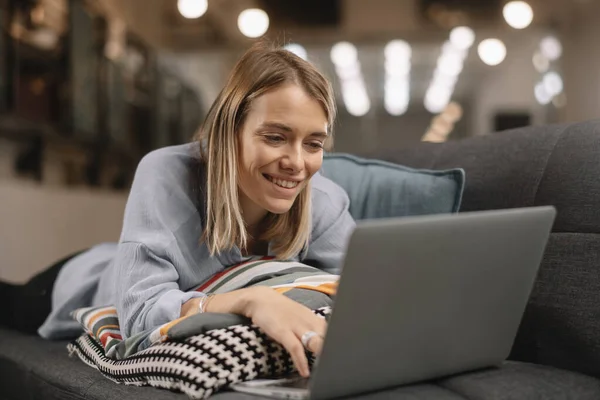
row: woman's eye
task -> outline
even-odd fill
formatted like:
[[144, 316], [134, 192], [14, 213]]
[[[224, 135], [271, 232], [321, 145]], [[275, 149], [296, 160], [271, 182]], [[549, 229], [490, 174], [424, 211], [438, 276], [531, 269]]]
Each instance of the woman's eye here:
[[319, 142], [311, 142], [307, 144], [313, 149], [323, 149], [323, 143]]
[[265, 135], [266, 140], [272, 143], [279, 143], [283, 141], [284, 140], [281, 136], [271, 135], [267, 135], [266, 137]]

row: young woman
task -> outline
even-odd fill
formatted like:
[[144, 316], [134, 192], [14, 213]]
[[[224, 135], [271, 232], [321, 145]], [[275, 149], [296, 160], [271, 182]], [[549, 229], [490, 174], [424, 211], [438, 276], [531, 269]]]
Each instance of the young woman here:
[[319, 353], [327, 324], [305, 307], [267, 287], [252, 287], [214, 296], [188, 290], [200, 284], [226, 268], [256, 255], [268, 255], [287, 260], [297, 260], [337, 273], [346, 243], [355, 225], [348, 211], [349, 201], [343, 189], [319, 174], [325, 145], [331, 140], [331, 130], [336, 111], [331, 85], [314, 66], [289, 52], [261, 44], [253, 47], [240, 59], [210, 110], [194, 143], [160, 149], [147, 154], [138, 166], [125, 211], [122, 233], [118, 244], [102, 244], [63, 260], [22, 286], [1, 285], [3, 305], [8, 305], [2, 317], [4, 324], [24, 331], [37, 332], [44, 338], [53, 339], [77, 337], [82, 329], [68, 314], [76, 308], [114, 304], [117, 308], [122, 332], [127, 337], [178, 318], [200, 312], [235, 313], [246, 316], [289, 351], [301, 375], [308, 376], [309, 371], [304, 349]]

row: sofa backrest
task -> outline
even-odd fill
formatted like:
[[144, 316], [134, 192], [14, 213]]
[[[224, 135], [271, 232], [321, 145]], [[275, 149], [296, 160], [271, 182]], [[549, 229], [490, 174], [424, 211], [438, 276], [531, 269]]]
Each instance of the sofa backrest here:
[[424, 143], [412, 148], [378, 154], [370, 156], [416, 168], [443, 169], [460, 167], [466, 170], [466, 183], [461, 211], [510, 208], [543, 205], [555, 205], [558, 213], [542, 264], [510, 358], [569, 369], [600, 377], [600, 124], [600, 120], [581, 123], [524, 128], [440, 144]]

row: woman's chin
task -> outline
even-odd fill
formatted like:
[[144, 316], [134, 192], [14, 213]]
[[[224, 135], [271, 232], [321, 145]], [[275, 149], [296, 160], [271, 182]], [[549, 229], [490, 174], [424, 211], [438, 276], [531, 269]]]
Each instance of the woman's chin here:
[[273, 199], [273, 200], [269, 202], [265, 208], [265, 209], [271, 213], [276, 214], [283, 214], [288, 212], [291, 208], [295, 201], [280, 199]]

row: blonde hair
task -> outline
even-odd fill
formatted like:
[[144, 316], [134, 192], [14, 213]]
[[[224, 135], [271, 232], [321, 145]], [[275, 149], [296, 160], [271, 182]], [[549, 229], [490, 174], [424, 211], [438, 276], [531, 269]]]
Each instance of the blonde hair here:
[[[330, 149], [332, 142], [332, 128], [336, 110], [331, 84], [312, 64], [286, 50], [260, 42], [249, 49], [235, 65], [224, 87], [211, 107], [196, 137], [200, 141], [201, 158], [206, 168], [206, 214], [203, 238], [212, 256], [236, 245], [241, 249], [246, 248], [249, 236], [242, 214], [238, 193], [238, 134], [254, 99], [285, 84], [292, 83], [298, 85], [311, 97], [320, 103], [327, 117], [329, 134], [326, 148]], [[307, 247], [310, 238], [311, 224], [311, 187], [309, 183], [298, 195], [290, 210], [282, 214], [268, 214], [264, 222], [267, 228], [258, 239], [270, 242], [277, 259], [289, 259]]]

